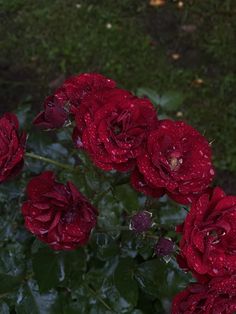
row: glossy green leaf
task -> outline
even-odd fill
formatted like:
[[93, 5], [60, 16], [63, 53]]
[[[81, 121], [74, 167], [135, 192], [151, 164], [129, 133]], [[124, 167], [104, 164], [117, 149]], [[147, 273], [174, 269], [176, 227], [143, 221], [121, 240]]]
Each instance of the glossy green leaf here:
[[155, 91], [151, 89], [147, 88], [139, 88], [137, 91], [137, 96], [145, 96], [149, 98], [150, 100], [156, 107], [159, 106], [165, 111], [169, 112], [178, 110], [183, 103], [184, 99], [184, 95], [178, 91], [170, 91], [160, 95]]
[[166, 111], [174, 111], [178, 110], [183, 103], [184, 99], [184, 95], [182, 93], [175, 91], [170, 91], [163, 94], [160, 99], [160, 106]]
[[137, 93], [136, 91], [137, 96], [142, 97], [147, 97], [153, 104], [153, 105], [157, 107], [157, 106], [161, 104], [160, 103], [161, 99], [157, 92], [149, 88], [141, 88], [137, 89]]
[[60, 279], [59, 257], [57, 253], [48, 248], [43, 248], [45, 249], [39, 249], [37, 253], [33, 255], [32, 261], [34, 274], [38, 284], [41, 292], [45, 292], [54, 287], [59, 283]]
[[22, 252], [22, 248], [19, 244], [17, 245], [8, 245], [4, 248], [1, 248], [0, 253], [0, 294], [11, 292], [17, 289], [24, 278], [25, 265], [24, 262], [24, 255]]
[[134, 211], [137, 211], [139, 208], [138, 193], [128, 184], [122, 184], [124, 185], [117, 186], [115, 187], [115, 191], [114, 195], [118, 201], [122, 204], [123, 208], [126, 212], [131, 213]]
[[150, 296], [157, 297], [159, 296], [159, 289], [162, 289], [161, 284], [163, 277], [163, 273], [164, 265], [157, 259], [153, 259], [140, 264], [137, 268], [135, 272], [135, 278], [139, 284], [140, 288], [146, 293], [150, 295]]
[[134, 274], [136, 265], [133, 259], [131, 258], [122, 258], [124, 259], [120, 259], [114, 274], [114, 282], [116, 287], [120, 293], [122, 297], [134, 306], [136, 306], [138, 300], [138, 296], [139, 292], [137, 283], [135, 279], [134, 278]]
[[30, 314], [28, 313], [36, 314], [51, 314], [52, 312], [52, 306], [53, 306], [55, 302], [57, 297], [57, 293], [52, 291], [50, 293], [44, 294], [40, 294], [37, 284], [34, 281], [30, 280], [19, 290], [19, 294], [17, 299], [17, 303], [15, 309], [17, 314]]

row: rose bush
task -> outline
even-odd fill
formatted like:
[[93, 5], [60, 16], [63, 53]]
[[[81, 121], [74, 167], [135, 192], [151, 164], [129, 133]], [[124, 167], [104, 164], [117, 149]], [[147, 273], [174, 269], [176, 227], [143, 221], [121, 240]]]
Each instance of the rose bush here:
[[[42, 129], [62, 128], [54, 133], [51, 139], [56, 141], [49, 146], [50, 137], [36, 130], [28, 137], [27, 148], [34, 152], [25, 151], [25, 134], [20, 135], [16, 115], [6, 114], [0, 118], [0, 183], [19, 173], [26, 158], [25, 166], [17, 182], [17, 189], [12, 191], [12, 182], [6, 183], [0, 192], [0, 202], [2, 206], [0, 252], [0, 313], [59, 313], [63, 307], [64, 313], [122, 313], [127, 314], [170, 313], [173, 296], [172, 314], [179, 314], [234, 314], [236, 306], [236, 196], [227, 196], [220, 187], [213, 189], [211, 185], [215, 172], [212, 162], [211, 146], [205, 137], [183, 121], [161, 120], [157, 117], [157, 109], [145, 94], [140, 98], [130, 92], [117, 87], [115, 82], [99, 74], [86, 73], [69, 78], [50, 96], [46, 98], [43, 111], [36, 116], [33, 123]], [[191, 284], [183, 291], [178, 292], [189, 284], [190, 276], [178, 268], [178, 263], [186, 271], [190, 270], [198, 282]], [[27, 233], [22, 225], [22, 218], [17, 210], [20, 204]], [[29, 110], [24, 110], [19, 121], [31, 121], [24, 116]], [[22, 202], [24, 195], [22, 191], [27, 184], [26, 199]], [[153, 92], [151, 99], [162, 99]], [[177, 203], [189, 205], [190, 209], [182, 206]], [[40, 151], [44, 156], [38, 155], [33, 151]], [[55, 168], [60, 182], [56, 180]], [[42, 161], [51, 165], [45, 167]], [[165, 194], [176, 202], [171, 202]]]
[[67, 250], [74, 249], [85, 244], [88, 240], [90, 233], [96, 222], [97, 211], [81, 193], [77, 189], [71, 181], [64, 185], [55, 181], [54, 173], [47, 171], [32, 179], [27, 186], [27, 192], [28, 200], [22, 204], [22, 212], [25, 219], [25, 227], [29, 230], [42, 241], [48, 243], [54, 250]]

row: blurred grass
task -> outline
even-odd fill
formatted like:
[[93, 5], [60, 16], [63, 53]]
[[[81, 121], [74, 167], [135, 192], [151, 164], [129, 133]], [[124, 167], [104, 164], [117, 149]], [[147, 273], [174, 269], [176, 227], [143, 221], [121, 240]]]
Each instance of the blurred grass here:
[[[178, 91], [184, 95], [184, 103], [173, 116], [183, 115], [182, 119], [186, 120], [206, 135], [209, 140], [214, 140], [213, 145], [216, 166], [220, 169], [236, 172], [236, 108], [234, 87], [236, 82], [235, 72], [236, 68], [235, 58], [236, 54], [235, 36], [236, 24], [236, 4], [234, 0], [219, 1], [211, 0], [185, 1], [183, 8], [179, 9], [176, 2], [170, 1], [161, 7], [151, 7], [147, 1], [141, 0], [86, 0], [82, 1], [62, 0], [43, 0], [39, 1], [29, 0], [1, 0], [2, 35], [0, 66], [2, 95], [1, 111], [6, 111], [26, 102], [32, 103], [34, 110], [38, 111], [45, 96], [50, 92], [49, 83], [61, 77], [80, 72], [98, 71], [118, 81], [120, 86], [134, 90], [141, 87], [148, 87], [160, 93], [171, 90]], [[180, 59], [174, 60], [172, 54], [178, 54]]]

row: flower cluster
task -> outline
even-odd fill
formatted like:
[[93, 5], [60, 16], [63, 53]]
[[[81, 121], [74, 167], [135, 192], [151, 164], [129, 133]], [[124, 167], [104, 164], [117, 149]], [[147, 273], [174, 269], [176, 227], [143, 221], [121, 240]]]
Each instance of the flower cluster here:
[[[172, 309], [173, 314], [217, 313], [232, 314], [236, 312], [236, 196], [227, 196], [218, 186], [214, 189], [210, 187], [215, 174], [212, 159], [211, 147], [205, 137], [192, 127], [182, 121], [160, 120], [152, 103], [146, 98], [138, 98], [130, 92], [117, 87], [114, 81], [99, 74], [87, 73], [69, 78], [50, 96], [44, 100], [44, 110], [37, 115], [33, 123], [41, 129], [55, 129], [73, 123], [72, 139], [76, 148], [86, 151], [95, 165], [105, 171], [115, 170], [119, 172], [129, 172], [130, 182], [134, 189], [149, 196], [159, 198], [165, 194], [180, 204], [190, 205], [190, 210], [183, 224], [177, 227], [177, 232], [181, 233], [182, 237], [179, 244], [180, 252], [177, 258], [180, 267], [191, 272], [198, 282], [191, 285], [174, 298]], [[98, 212], [70, 181], [65, 184], [57, 182], [53, 172], [47, 171], [30, 180], [27, 189], [27, 200], [23, 203], [22, 210], [25, 220], [25, 226], [42, 241], [48, 244], [55, 250], [70, 250], [86, 244], [95, 225]], [[5, 114], [0, 120], [0, 183], [19, 172], [23, 165], [26, 134], [19, 134], [17, 117], [12, 114]], [[142, 211], [133, 216], [130, 226], [136, 233], [146, 232], [152, 225], [151, 212]], [[174, 245], [170, 239], [160, 238], [155, 248], [156, 254], [160, 256], [168, 255], [173, 251]]]
[[170, 120], [159, 120], [153, 104], [146, 98], [138, 98], [128, 91], [117, 88], [115, 82], [99, 74], [82, 74], [66, 80], [62, 86], [56, 90], [54, 94], [46, 98], [43, 111], [34, 119], [34, 124], [41, 128], [48, 129], [60, 127], [68, 122], [69, 116], [75, 121], [75, 127], [72, 136], [76, 147], [87, 152], [95, 164], [104, 171], [115, 170], [125, 172], [129, 171], [131, 175], [131, 184], [138, 191], [151, 196], [158, 197], [167, 194], [176, 201], [182, 204], [187, 204], [191, 203], [208, 188], [214, 176], [214, 171], [211, 160], [211, 148], [208, 142], [199, 132], [184, 122], [177, 122]]

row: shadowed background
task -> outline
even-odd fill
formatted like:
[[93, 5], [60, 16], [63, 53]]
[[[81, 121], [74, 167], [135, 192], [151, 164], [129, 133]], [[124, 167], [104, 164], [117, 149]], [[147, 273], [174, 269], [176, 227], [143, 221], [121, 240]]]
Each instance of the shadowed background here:
[[222, 184], [228, 193], [235, 193], [236, 177], [236, 109], [234, 88], [236, 81], [235, 73], [236, 67], [235, 61], [236, 51], [235, 39], [236, 21], [236, 5], [234, 0], [218, 1], [213, 0], [179, 1], [109, 0], [86, 0], [82, 1], [48, 0], [35, 1], [31, 0], [1, 0], [1, 39], [2, 37], [0, 62], [1, 80], [1, 98], [0, 113], [11, 110], [29, 103], [36, 113], [40, 110], [44, 98], [63, 82], [69, 75], [81, 72], [99, 72], [108, 76], [117, 81], [120, 86], [135, 91], [139, 88], [149, 88], [161, 95], [167, 91], [177, 91], [184, 100], [168, 114], [172, 117], [185, 120], [200, 131], [212, 142], [214, 153], [214, 161], [218, 171], [217, 183]]

